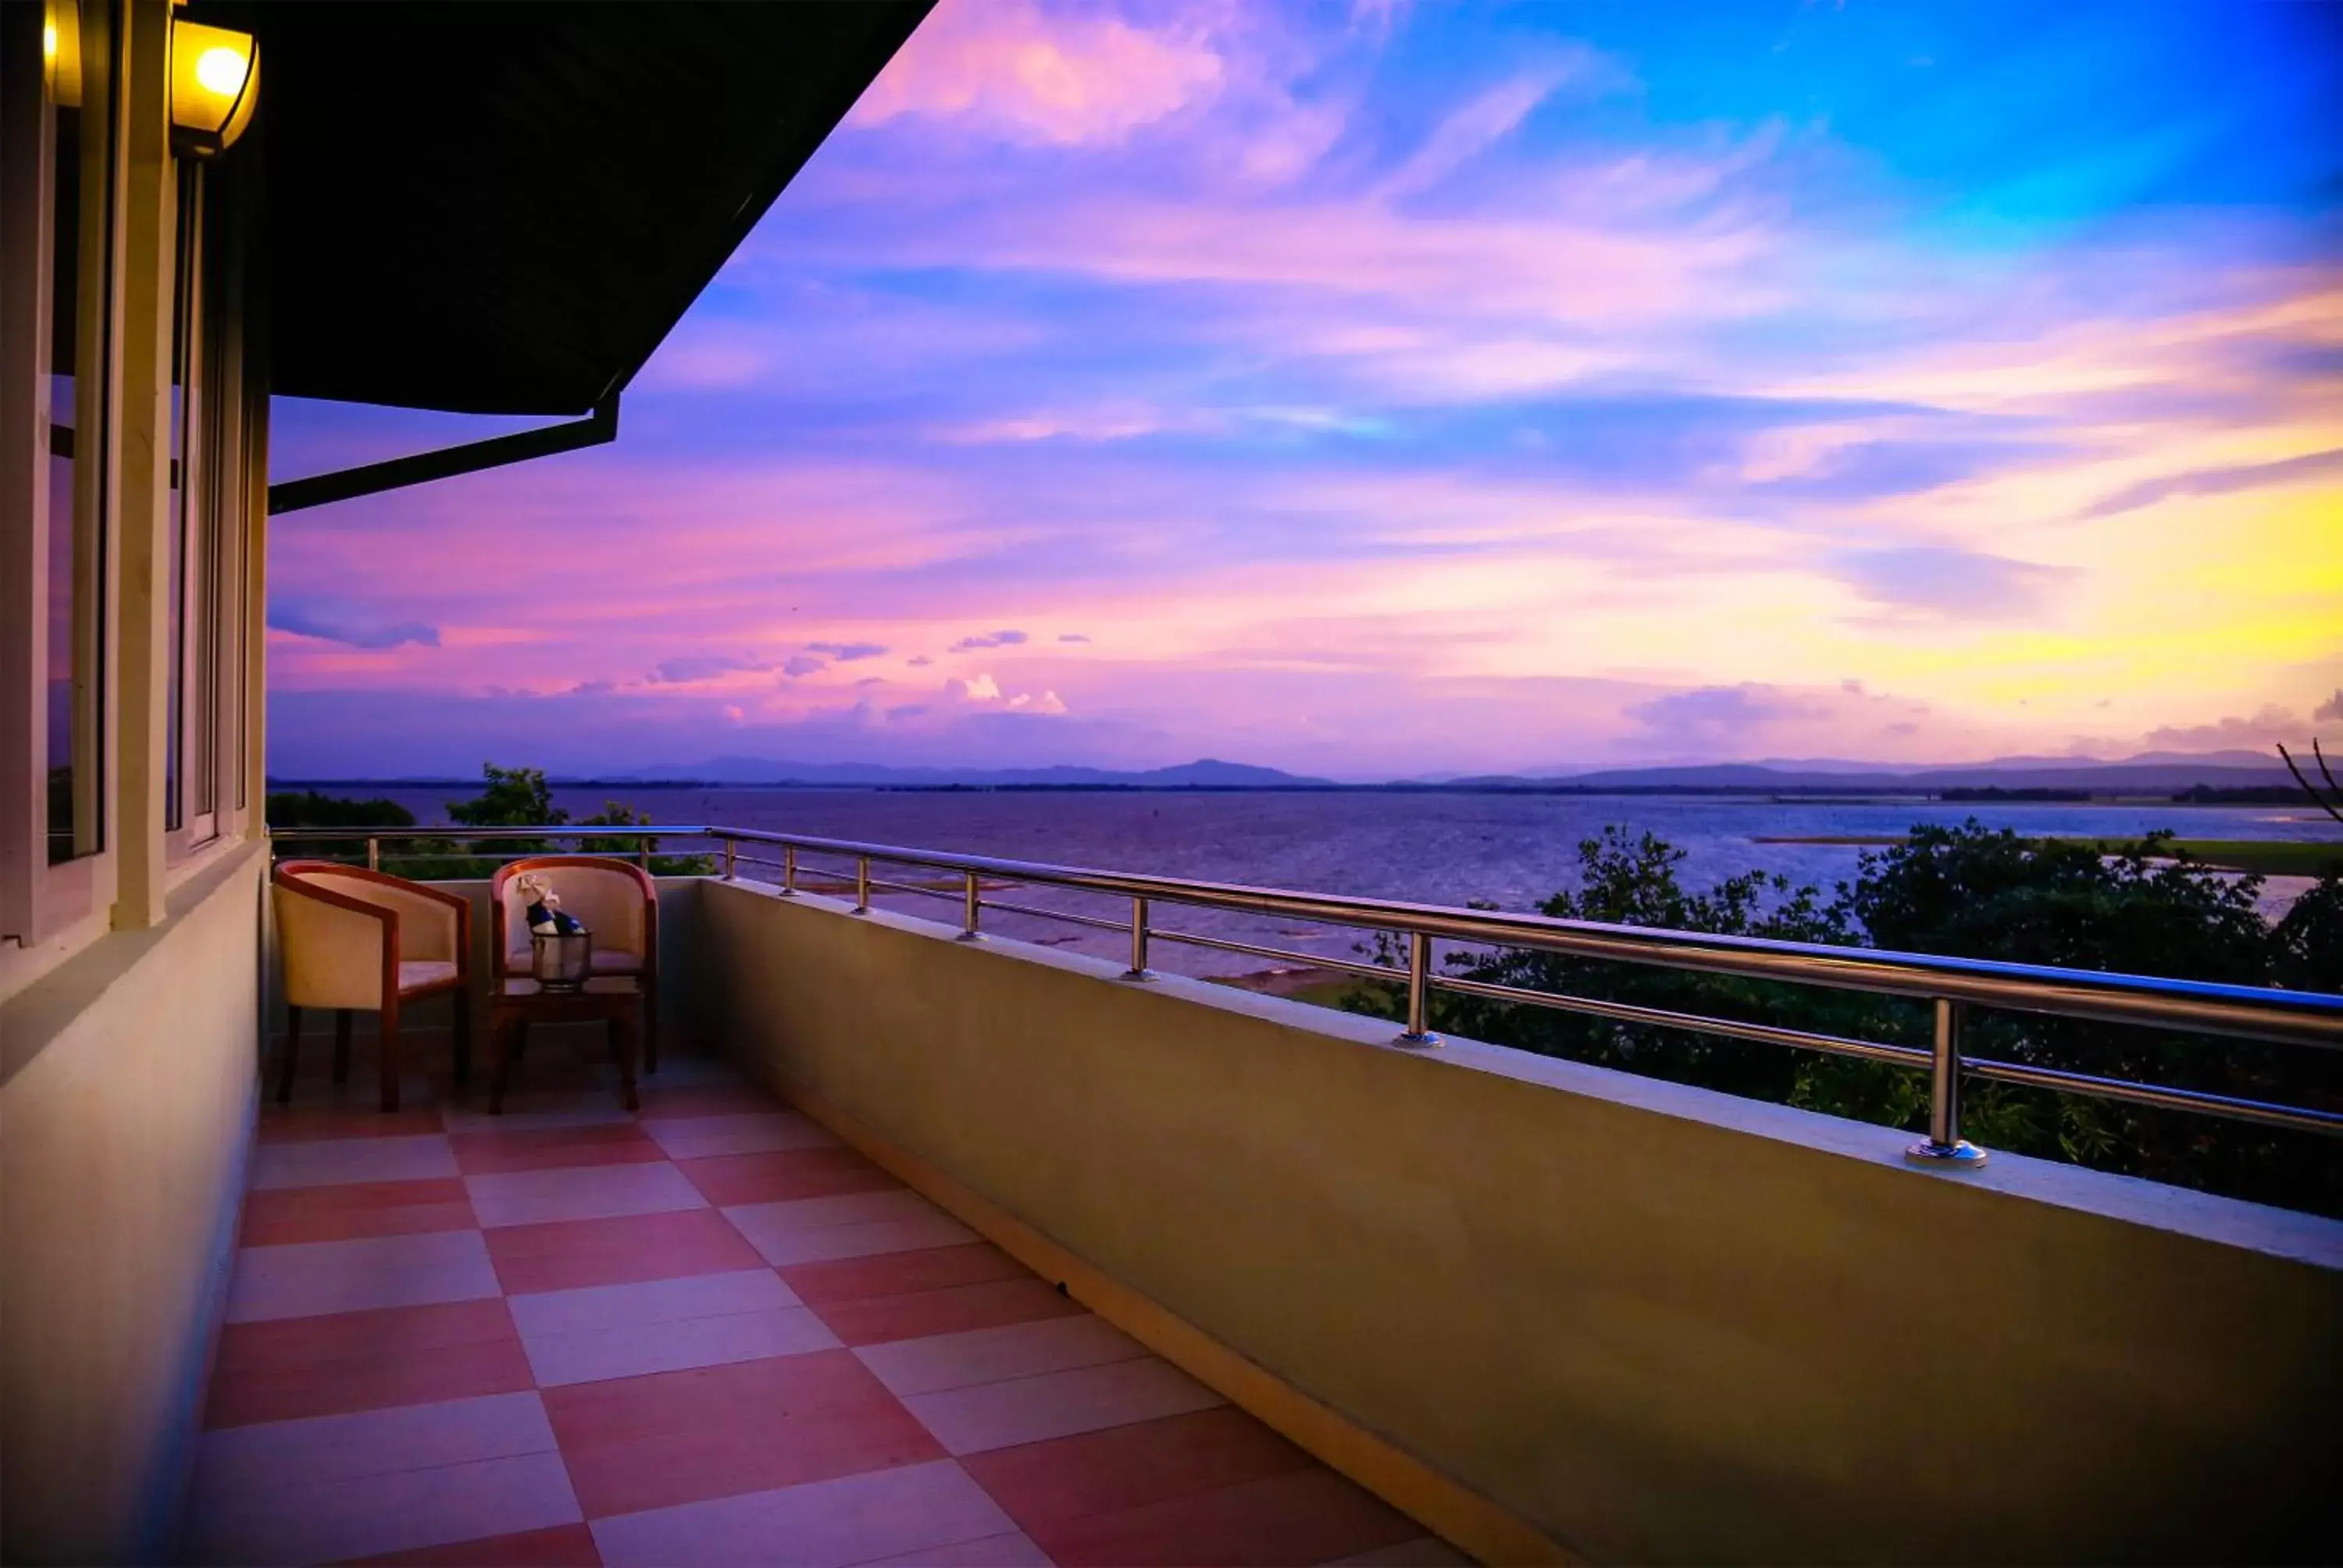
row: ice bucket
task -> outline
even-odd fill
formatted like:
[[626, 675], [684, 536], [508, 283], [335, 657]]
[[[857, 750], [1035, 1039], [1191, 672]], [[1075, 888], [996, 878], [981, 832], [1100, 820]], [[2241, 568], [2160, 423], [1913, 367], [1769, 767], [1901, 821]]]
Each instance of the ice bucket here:
[[579, 990], [590, 973], [591, 932], [583, 930], [568, 934], [531, 934], [533, 977], [548, 991], [572, 991]]

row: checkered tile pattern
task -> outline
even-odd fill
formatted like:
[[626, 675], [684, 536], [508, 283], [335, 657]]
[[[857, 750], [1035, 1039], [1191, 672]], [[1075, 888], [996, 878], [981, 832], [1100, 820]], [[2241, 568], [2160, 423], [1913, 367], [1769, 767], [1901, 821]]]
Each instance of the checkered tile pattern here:
[[601, 1070], [553, 1038], [536, 1040], [500, 1119], [416, 1070], [406, 1111], [386, 1117], [317, 1081], [264, 1115], [199, 1459], [186, 1543], [193, 1561], [215, 1563], [938, 1564], [1458, 1563], [1453, 1552], [1072, 1302], [808, 1120], [706, 1059], [672, 1060], [646, 1087], [639, 1115], [619, 1110]]

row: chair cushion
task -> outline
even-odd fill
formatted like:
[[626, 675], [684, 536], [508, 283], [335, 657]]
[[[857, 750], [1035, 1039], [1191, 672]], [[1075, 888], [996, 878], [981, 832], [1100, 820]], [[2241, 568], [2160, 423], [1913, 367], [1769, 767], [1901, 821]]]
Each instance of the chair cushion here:
[[456, 979], [458, 971], [456, 963], [441, 960], [408, 960], [400, 962], [397, 967], [397, 984], [402, 994], [427, 987], [450, 981]]

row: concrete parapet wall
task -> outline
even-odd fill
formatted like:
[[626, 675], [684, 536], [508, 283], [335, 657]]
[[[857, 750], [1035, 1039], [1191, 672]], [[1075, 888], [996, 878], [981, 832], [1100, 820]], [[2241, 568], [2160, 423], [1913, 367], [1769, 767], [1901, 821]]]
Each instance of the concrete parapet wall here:
[[191, 1465], [209, 1357], [223, 1313], [256, 1101], [266, 847], [236, 845], [171, 893], [162, 924], [104, 938], [0, 1005], [0, 1560], [23, 1563], [166, 1561]]
[[955, 942], [952, 929], [747, 884], [707, 883], [700, 898], [694, 991], [703, 1030], [780, 1087], [817, 1097], [1213, 1340], [1582, 1556], [1620, 1562], [2247, 1560], [2326, 1555], [2343, 1520], [2343, 1225], [2006, 1155], [1966, 1175], [1907, 1167], [1905, 1134], [1461, 1040], [1427, 1054], [1391, 1047], [1391, 1026], [1172, 978], [1133, 985], [1100, 961], [1018, 944]]

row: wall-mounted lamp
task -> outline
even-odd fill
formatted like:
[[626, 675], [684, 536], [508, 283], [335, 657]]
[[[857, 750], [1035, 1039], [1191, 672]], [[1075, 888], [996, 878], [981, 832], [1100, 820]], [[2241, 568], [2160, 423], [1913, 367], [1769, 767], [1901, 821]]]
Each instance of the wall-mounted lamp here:
[[246, 127], [257, 102], [259, 65], [257, 43], [250, 35], [175, 19], [172, 31], [171, 106], [174, 147], [184, 155], [200, 158], [215, 156], [235, 142]]
[[45, 12], [43, 34], [44, 60], [50, 81], [52, 101], [60, 107], [78, 108], [81, 97], [80, 38], [81, 25], [78, 6], [74, 0], [53, 0]]

